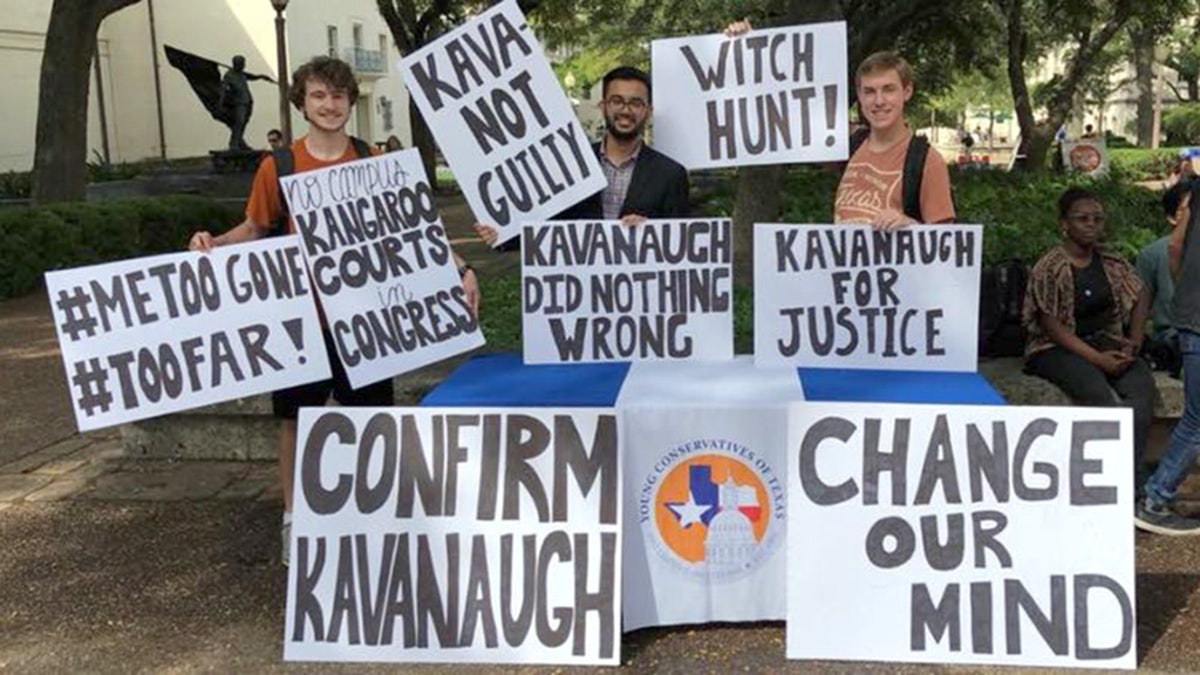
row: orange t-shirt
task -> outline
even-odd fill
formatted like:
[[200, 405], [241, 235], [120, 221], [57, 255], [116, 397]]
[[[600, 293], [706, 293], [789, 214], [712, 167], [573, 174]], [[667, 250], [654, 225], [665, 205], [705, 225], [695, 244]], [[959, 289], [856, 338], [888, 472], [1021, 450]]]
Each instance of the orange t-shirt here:
[[[837, 190], [833, 219], [837, 223], [871, 223], [883, 211], [890, 208], [903, 213], [903, 195], [902, 178], [905, 156], [912, 138], [911, 134], [908, 139], [882, 152], [872, 152], [865, 141], [850, 159]], [[953, 220], [955, 215], [946, 163], [938, 151], [931, 146], [926, 156], [919, 200], [924, 223], [934, 223]]]
[[[286, 210], [282, 201], [276, 165], [272, 154], [268, 154], [262, 161], [257, 169], [246, 205], [245, 214], [247, 219], [260, 226], [271, 226]], [[310, 154], [304, 141], [306, 137], [301, 137], [292, 144], [291, 149], [293, 157], [293, 174], [320, 169], [359, 159], [353, 143], [348, 141], [346, 150], [339, 158], [332, 160], [321, 160]], [[289, 218], [288, 225], [288, 233], [294, 232], [294, 224]], [[372, 155], [381, 154], [377, 147], [371, 146]]]

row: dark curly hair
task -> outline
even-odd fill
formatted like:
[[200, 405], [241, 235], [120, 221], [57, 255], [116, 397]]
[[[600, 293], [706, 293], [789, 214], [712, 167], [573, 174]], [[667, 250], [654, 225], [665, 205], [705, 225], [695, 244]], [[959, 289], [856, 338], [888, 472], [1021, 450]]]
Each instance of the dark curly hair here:
[[346, 62], [329, 56], [316, 56], [293, 72], [289, 93], [289, 100], [299, 110], [303, 110], [307, 84], [310, 79], [315, 79], [325, 83], [332, 89], [345, 91], [352, 106], [356, 103], [359, 93], [358, 85], [352, 70]]
[[1066, 220], [1071, 207], [1077, 202], [1083, 200], [1090, 200], [1101, 204], [1101, 201], [1096, 194], [1089, 190], [1078, 187], [1070, 187], [1060, 197], [1058, 201], [1058, 214], [1060, 220]]

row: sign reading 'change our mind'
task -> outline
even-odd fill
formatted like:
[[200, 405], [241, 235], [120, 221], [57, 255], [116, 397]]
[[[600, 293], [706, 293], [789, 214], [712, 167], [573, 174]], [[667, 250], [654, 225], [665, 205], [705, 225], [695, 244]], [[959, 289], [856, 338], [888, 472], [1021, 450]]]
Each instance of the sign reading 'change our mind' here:
[[730, 220], [649, 220], [632, 227], [613, 221], [552, 222], [525, 225], [522, 250], [522, 290], [524, 362], [543, 363], [682, 359], [727, 360], [732, 358], [732, 240]]
[[621, 498], [617, 416], [610, 410], [341, 409], [305, 408], [299, 422], [284, 654], [287, 660], [599, 664], [618, 665], [620, 656]]
[[402, 60], [401, 67], [406, 86], [428, 123], [478, 221], [497, 226], [499, 244], [519, 235], [522, 222], [548, 219], [607, 185], [596, 156], [527, 21], [513, 1], [502, 2]]
[[482, 345], [484, 340], [463, 287], [417, 150], [410, 149], [285, 177], [280, 181], [293, 221], [304, 243], [307, 262], [341, 361], [354, 388], [406, 372]]
[[847, 47], [845, 22], [836, 22], [754, 31], [734, 39], [719, 34], [652, 41], [655, 147], [690, 169], [839, 160], [847, 158], [849, 94], [847, 84]]
[[208, 254], [174, 253], [48, 273], [45, 277], [78, 429], [86, 431], [329, 378], [329, 366], [298, 238], [288, 237], [218, 248]]
[[869, 226], [758, 224], [755, 229], [755, 358], [758, 363], [792, 364], [803, 367], [831, 367], [974, 372], [976, 368], [980, 262], [982, 254], [982, 231], [978, 225], [917, 225], [890, 233], [873, 231]]
[[1129, 409], [887, 405], [809, 402], [791, 407], [788, 471], [788, 602], [787, 651], [789, 658], [1133, 669], [1137, 660], [1133, 506], [1133, 422]]

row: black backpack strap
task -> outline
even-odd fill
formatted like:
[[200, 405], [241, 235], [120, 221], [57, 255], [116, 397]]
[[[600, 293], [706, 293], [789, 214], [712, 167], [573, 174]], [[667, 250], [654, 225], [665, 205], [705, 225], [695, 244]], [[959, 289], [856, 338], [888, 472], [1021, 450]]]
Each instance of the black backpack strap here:
[[[294, 174], [294, 159], [290, 146], [273, 150], [272, 154], [278, 179]], [[277, 188], [279, 192], [279, 200], [282, 210], [279, 216], [274, 222], [267, 236], [281, 236], [287, 233], [289, 213], [287, 203], [281, 188], [277, 182]]]
[[861, 127], [852, 133], [849, 140], [849, 148], [848, 161], [855, 153], [866, 141], [870, 137], [870, 127]]
[[372, 156], [371, 147], [367, 142], [356, 137], [351, 137], [350, 140], [359, 158], [367, 158]]
[[923, 224], [920, 202], [920, 198], [924, 167], [929, 149], [928, 139], [921, 135], [915, 135], [910, 143], [905, 158], [902, 179], [903, 201], [903, 208], [905, 215]]

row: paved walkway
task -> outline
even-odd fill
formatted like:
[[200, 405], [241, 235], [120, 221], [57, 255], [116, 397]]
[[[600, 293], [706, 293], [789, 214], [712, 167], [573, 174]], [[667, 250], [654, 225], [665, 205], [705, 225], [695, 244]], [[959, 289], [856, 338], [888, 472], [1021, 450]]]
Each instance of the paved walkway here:
[[[396, 672], [396, 667], [282, 664], [281, 659], [285, 575], [278, 562], [280, 505], [273, 462], [147, 461], [123, 458], [116, 430], [75, 434], [45, 297], [38, 294], [0, 304], [0, 372], [6, 384], [0, 395], [6, 419], [0, 426], [0, 673]], [[658, 672], [930, 673], [1010, 673], [998, 668], [941, 668], [854, 663], [788, 663], [784, 658], [783, 625], [772, 624], [643, 630], [624, 637], [625, 671]], [[1200, 673], [1200, 537], [1183, 540], [1137, 535], [1138, 656], [1145, 672]], [[429, 666], [404, 668], [418, 672], [496, 672], [490, 667]], [[1192, 509], [1200, 513], [1200, 478], [1194, 475], [1185, 488]], [[592, 672], [565, 668], [508, 668], [505, 672]], [[471, 259], [497, 265], [513, 264], [476, 249]], [[466, 239], [460, 213], [450, 236]]]

